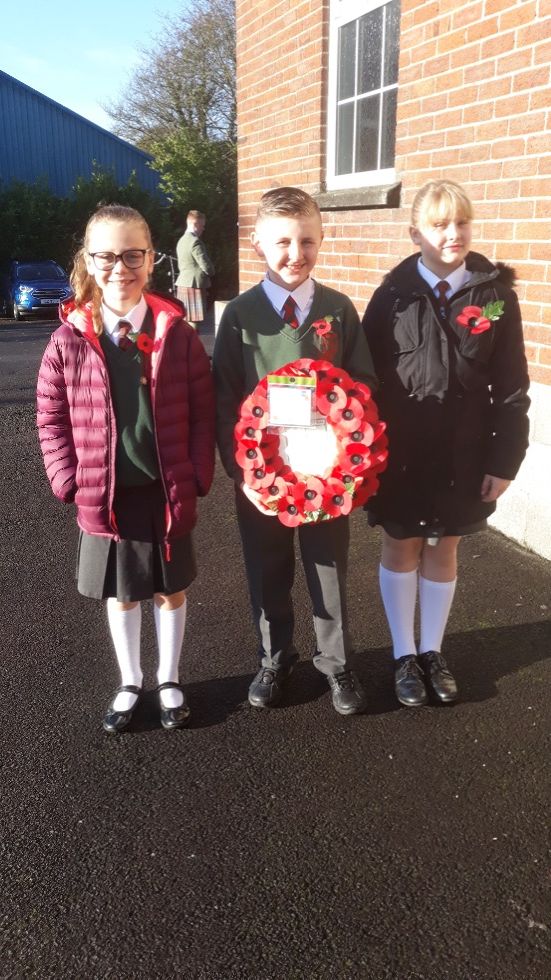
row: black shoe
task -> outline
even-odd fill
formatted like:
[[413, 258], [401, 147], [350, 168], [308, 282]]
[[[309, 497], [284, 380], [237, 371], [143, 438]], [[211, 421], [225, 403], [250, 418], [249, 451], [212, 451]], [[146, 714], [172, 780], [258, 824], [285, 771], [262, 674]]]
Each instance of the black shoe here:
[[182, 704], [173, 708], [164, 707], [160, 699], [160, 718], [162, 727], [166, 730], [171, 730], [181, 728], [188, 724], [190, 717], [190, 710], [187, 704], [184, 691], [180, 684], [173, 682], [165, 682], [157, 687], [158, 694], [165, 689], [176, 689], [182, 692], [183, 699]]
[[360, 713], [365, 710], [366, 704], [366, 698], [365, 693], [356, 674], [350, 670], [346, 670], [338, 674], [328, 674], [327, 679], [332, 692], [332, 700], [333, 706], [338, 713], [342, 715], [349, 715]]
[[428, 698], [423, 671], [416, 656], [411, 655], [398, 658], [395, 667], [395, 691], [398, 701], [406, 707], [421, 706], [427, 703]]
[[[120, 733], [126, 729], [131, 720], [134, 711], [140, 699], [142, 692], [142, 688], [131, 685], [126, 685], [118, 688], [113, 697], [108, 707], [103, 720], [103, 727], [106, 732], [112, 734]], [[137, 695], [136, 701], [132, 707], [126, 711], [116, 711], [113, 707], [116, 696], [122, 692], [129, 692]]]
[[428, 683], [439, 700], [445, 703], [452, 703], [458, 698], [458, 690], [456, 682], [447, 665], [446, 661], [439, 652], [434, 651], [430, 651], [420, 655], [419, 659], [421, 663]]
[[273, 668], [261, 667], [251, 683], [248, 693], [248, 699], [251, 706], [262, 708], [276, 705], [281, 699], [283, 692], [284, 685], [292, 671], [293, 665], [292, 666]]

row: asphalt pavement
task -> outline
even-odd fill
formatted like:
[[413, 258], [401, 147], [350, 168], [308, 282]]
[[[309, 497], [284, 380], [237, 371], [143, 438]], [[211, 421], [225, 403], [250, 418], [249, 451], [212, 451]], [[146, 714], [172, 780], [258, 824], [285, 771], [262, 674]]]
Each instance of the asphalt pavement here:
[[[306, 588], [299, 568], [296, 585], [297, 644], [302, 658], [282, 706], [263, 712], [248, 707], [247, 688], [255, 669], [255, 639], [251, 627], [230, 484], [219, 467], [212, 493], [202, 502], [195, 540], [200, 573], [191, 589], [182, 673], [193, 715], [189, 730], [162, 732], [151, 693], [136, 714], [131, 730], [117, 738], [103, 734], [100, 719], [118, 679], [102, 605], [79, 596], [72, 578], [77, 534], [73, 511], [54, 500], [43, 472], [34, 425], [35, 374], [52, 324], [0, 322], [0, 427], [2, 470], [0, 591], [2, 634], [1, 688], [0, 980], [446, 980], [548, 980], [551, 975], [550, 731], [551, 659], [551, 564], [492, 531], [470, 537], [461, 544], [460, 578], [444, 650], [461, 687], [461, 700], [455, 706], [402, 709], [394, 702], [389, 639], [377, 588], [378, 533], [368, 529], [362, 512], [353, 514], [349, 595], [355, 666], [369, 693], [366, 714], [345, 719], [333, 711], [326, 682], [312, 667], [313, 636]], [[155, 649], [151, 612], [145, 605], [143, 643], [147, 687], [154, 687]]]

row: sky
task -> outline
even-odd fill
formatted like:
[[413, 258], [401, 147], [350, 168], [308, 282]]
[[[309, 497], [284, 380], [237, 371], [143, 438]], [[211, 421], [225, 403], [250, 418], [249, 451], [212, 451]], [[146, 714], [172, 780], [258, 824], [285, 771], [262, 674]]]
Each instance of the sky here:
[[185, 0], [87, 0], [83, 3], [76, 0], [26, 0], [22, 9], [14, 2], [2, 5], [0, 45], [0, 69], [101, 126], [111, 130], [112, 122], [101, 104], [124, 95], [134, 69], [144, 61], [140, 51], [166, 30], [165, 19], [184, 11], [189, 6]]

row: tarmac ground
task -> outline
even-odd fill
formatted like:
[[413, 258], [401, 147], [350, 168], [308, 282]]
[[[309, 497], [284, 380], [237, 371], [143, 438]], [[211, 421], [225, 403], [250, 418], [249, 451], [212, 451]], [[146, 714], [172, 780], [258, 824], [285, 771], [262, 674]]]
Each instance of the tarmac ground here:
[[405, 710], [394, 701], [388, 632], [378, 593], [378, 533], [368, 528], [362, 511], [352, 514], [349, 596], [355, 667], [368, 691], [368, 708], [363, 716], [344, 718], [333, 712], [326, 683], [311, 665], [313, 639], [308, 598], [299, 564], [295, 589], [296, 641], [302, 658], [281, 707], [263, 712], [249, 708], [246, 691], [255, 669], [255, 652], [230, 483], [219, 467], [212, 492], [201, 504], [195, 540], [200, 574], [191, 589], [181, 676], [193, 711], [189, 729], [170, 733], [160, 729], [154, 696], [155, 646], [151, 609], [144, 603], [143, 656], [148, 693], [123, 736], [105, 736], [100, 720], [118, 680], [103, 607], [78, 595], [73, 577], [77, 532], [73, 510], [55, 501], [44, 476], [34, 423], [34, 379], [52, 324], [0, 322], [2, 481], [0, 591], [2, 633], [0, 899], [0, 980], [446, 980], [548, 980], [551, 975], [550, 730], [551, 658], [551, 564], [490, 530], [461, 543], [460, 577], [444, 650], [461, 688], [458, 704]]

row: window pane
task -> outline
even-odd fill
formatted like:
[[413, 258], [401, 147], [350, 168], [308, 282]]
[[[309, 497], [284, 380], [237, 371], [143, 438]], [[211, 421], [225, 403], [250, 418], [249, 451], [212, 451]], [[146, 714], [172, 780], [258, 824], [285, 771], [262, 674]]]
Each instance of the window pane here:
[[337, 132], [336, 155], [336, 175], [353, 173], [353, 137], [354, 115], [354, 103], [348, 103], [337, 108]]
[[382, 26], [383, 20], [383, 7], [379, 7], [361, 18], [359, 22], [359, 36], [358, 55], [359, 59], [358, 74], [358, 94], [366, 93], [381, 87]]
[[365, 171], [378, 169], [377, 156], [380, 94], [362, 99], [358, 103], [357, 142], [355, 171]]
[[384, 84], [387, 85], [396, 83], [398, 78], [399, 44], [399, 32], [400, 10], [399, 0], [394, 0], [385, 7], [386, 21], [386, 38], [384, 58]]
[[393, 89], [383, 94], [383, 112], [381, 142], [381, 161], [380, 165], [382, 169], [389, 168], [394, 165], [395, 151], [396, 116], [397, 98], [397, 89]]
[[356, 22], [352, 22], [339, 29], [338, 76], [338, 88], [337, 97], [338, 101], [351, 97], [355, 94], [354, 86], [355, 64], [355, 48]]

